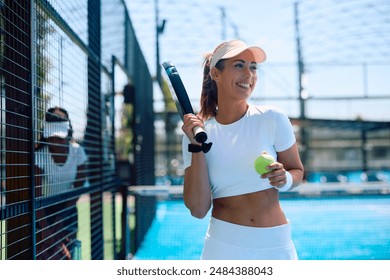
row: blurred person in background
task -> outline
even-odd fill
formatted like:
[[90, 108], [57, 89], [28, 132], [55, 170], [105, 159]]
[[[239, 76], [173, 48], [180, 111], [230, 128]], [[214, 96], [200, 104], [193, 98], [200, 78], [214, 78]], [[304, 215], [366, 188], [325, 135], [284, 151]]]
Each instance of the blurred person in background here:
[[77, 196], [60, 197], [60, 195], [83, 186], [87, 179], [87, 156], [84, 148], [73, 140], [72, 135], [73, 132], [71, 122], [67, 111], [60, 107], [53, 107], [46, 112], [42, 135], [40, 143], [35, 152], [36, 176], [36, 197], [44, 197], [60, 198], [53, 205], [38, 210], [37, 219], [37, 229], [40, 233], [37, 238], [38, 247], [37, 254], [39, 259], [72, 259], [72, 252], [77, 235], [78, 225], [78, 217], [76, 204], [78, 199]]

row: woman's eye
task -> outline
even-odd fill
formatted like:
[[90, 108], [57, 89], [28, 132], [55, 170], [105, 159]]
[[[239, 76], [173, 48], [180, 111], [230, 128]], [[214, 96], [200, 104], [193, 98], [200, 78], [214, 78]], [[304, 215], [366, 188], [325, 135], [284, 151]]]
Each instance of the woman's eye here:
[[240, 68], [244, 67], [243, 66], [243, 64], [241, 63], [239, 63], [235, 65], [235, 67]]
[[253, 65], [249, 68], [252, 69], [250, 70], [257, 71], [258, 67], [257, 65]]

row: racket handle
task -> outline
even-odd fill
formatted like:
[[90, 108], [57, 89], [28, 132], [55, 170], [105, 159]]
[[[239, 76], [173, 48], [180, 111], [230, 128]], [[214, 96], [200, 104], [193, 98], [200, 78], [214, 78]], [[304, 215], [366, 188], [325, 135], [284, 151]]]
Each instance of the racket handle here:
[[204, 143], [207, 139], [207, 135], [205, 131], [204, 131], [202, 127], [198, 126], [197, 126], [193, 128], [194, 136], [195, 140], [199, 143]]

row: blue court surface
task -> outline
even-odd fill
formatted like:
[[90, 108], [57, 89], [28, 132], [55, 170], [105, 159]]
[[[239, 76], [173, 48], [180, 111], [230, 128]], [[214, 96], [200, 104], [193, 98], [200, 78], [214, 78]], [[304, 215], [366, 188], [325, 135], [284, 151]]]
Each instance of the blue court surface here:
[[[300, 259], [307, 260], [371, 260], [390, 259], [390, 196], [346, 196], [348, 197], [282, 199], [281, 204], [292, 225], [292, 236]], [[157, 213], [152, 225], [145, 238], [144, 242], [135, 255], [135, 259], [144, 260], [194, 260], [199, 259], [202, 250], [203, 240], [208, 224], [209, 216], [201, 220], [192, 217], [184, 205], [182, 200], [167, 200], [158, 202]]]

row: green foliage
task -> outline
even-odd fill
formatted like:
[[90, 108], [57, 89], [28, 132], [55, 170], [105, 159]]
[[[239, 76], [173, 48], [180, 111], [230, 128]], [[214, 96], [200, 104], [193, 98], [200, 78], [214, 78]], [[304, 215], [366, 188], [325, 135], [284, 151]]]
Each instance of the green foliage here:
[[177, 112], [177, 108], [176, 107], [175, 102], [172, 96], [169, 88], [168, 83], [165, 79], [162, 79], [162, 83], [161, 88], [164, 98], [165, 106], [165, 111], [168, 112]]

